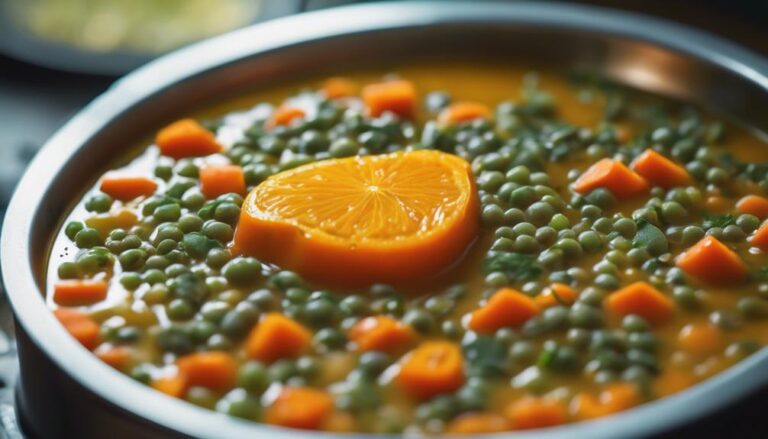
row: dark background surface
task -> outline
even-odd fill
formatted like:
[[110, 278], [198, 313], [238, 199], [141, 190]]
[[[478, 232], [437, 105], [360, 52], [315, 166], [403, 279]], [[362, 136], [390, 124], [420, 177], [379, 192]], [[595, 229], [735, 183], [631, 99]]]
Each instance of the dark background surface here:
[[[0, 219], [16, 182], [26, 164], [48, 137], [70, 117], [96, 96], [108, 88], [115, 78], [110, 76], [63, 72], [31, 64], [0, 54]], [[668, 19], [703, 29], [744, 45], [768, 57], [768, 1], [757, 0], [586, 0], [578, 2], [634, 11]], [[725, 412], [670, 435], [669, 437], [700, 437], [768, 438], [768, 415], [764, 414], [768, 406], [768, 388], [757, 393], [755, 397], [732, 407]], [[354, 2], [343, 0], [303, 0], [283, 9], [286, 13], [320, 9]]]

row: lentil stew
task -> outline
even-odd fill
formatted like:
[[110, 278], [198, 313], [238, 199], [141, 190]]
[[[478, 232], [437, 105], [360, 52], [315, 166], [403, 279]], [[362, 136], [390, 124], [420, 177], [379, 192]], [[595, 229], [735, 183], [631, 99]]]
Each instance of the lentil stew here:
[[768, 148], [758, 137], [736, 125], [719, 121], [700, 109], [605, 83], [588, 75], [570, 76], [489, 63], [474, 65], [442, 62], [395, 68], [397, 78], [369, 71], [257, 93], [166, 126], [130, 161], [105, 174], [73, 210], [53, 244], [49, 266], [47, 301], [64, 327], [102, 361], [163, 393], [234, 416], [292, 428], [385, 433], [469, 434], [546, 427], [605, 416], [686, 389], [758, 350], [768, 341], [768, 274], [764, 268], [768, 249]]

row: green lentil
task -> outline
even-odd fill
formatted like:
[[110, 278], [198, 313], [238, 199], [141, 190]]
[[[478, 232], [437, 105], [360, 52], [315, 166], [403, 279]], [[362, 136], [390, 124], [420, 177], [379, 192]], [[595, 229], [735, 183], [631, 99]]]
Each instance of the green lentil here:
[[595, 252], [601, 249], [603, 245], [602, 240], [599, 234], [593, 231], [586, 231], [581, 233], [578, 237], [579, 244], [588, 252]]
[[566, 216], [562, 214], [558, 213], [552, 217], [550, 221], [549, 226], [558, 231], [566, 229], [570, 226], [570, 222]]
[[220, 400], [216, 404], [217, 411], [228, 415], [251, 420], [258, 420], [261, 415], [261, 406], [258, 400], [252, 397], [243, 389], [234, 389], [228, 393]]
[[170, 204], [165, 204], [157, 207], [154, 211], [154, 217], [157, 221], [162, 222], [175, 222], [180, 218], [181, 214], [181, 209], [179, 205], [175, 203]]
[[58, 265], [57, 272], [59, 278], [64, 279], [74, 279], [79, 277], [79, 270], [76, 263], [70, 262], [64, 262]]
[[233, 236], [234, 232], [232, 228], [229, 224], [213, 220], [208, 220], [210, 221], [205, 222], [202, 228], [202, 231], [204, 235], [223, 243], [225, 243], [231, 240]]
[[511, 192], [509, 199], [510, 203], [514, 206], [519, 208], [523, 208], [528, 206], [534, 202], [538, 199], [536, 192], [534, 188], [530, 186], [523, 186], [518, 188]]
[[504, 213], [504, 223], [510, 225], [514, 225], [522, 222], [526, 220], [526, 214], [521, 209], [515, 208], [509, 208]]
[[173, 320], [185, 320], [190, 318], [194, 315], [194, 310], [191, 304], [186, 300], [181, 298], [177, 298], [172, 300], [168, 305], [166, 309], [166, 312], [169, 318]]
[[533, 237], [528, 235], [520, 235], [515, 239], [514, 244], [514, 251], [522, 253], [533, 253], [539, 250], [539, 244], [537, 240]]
[[518, 236], [523, 235], [534, 236], [537, 230], [536, 226], [532, 224], [527, 222], [523, 222], [514, 226], [513, 229], [514, 233]]
[[525, 166], [515, 166], [509, 170], [506, 174], [506, 178], [508, 181], [520, 184], [529, 184], [531, 174], [529, 169]]
[[490, 204], [483, 207], [481, 214], [481, 219], [484, 226], [489, 228], [500, 224], [504, 222], [504, 212], [500, 206], [495, 204]]
[[768, 302], [763, 299], [754, 297], [743, 297], [738, 300], [737, 305], [738, 311], [745, 317], [751, 319], [762, 319], [768, 317]]
[[74, 240], [78, 248], [90, 248], [95, 246], [102, 245], [103, 241], [99, 233], [96, 229], [88, 227], [84, 227], [75, 233]]
[[137, 270], [144, 266], [147, 256], [146, 251], [139, 249], [130, 249], [124, 251], [120, 254], [118, 259], [123, 270], [129, 270], [127, 271]]
[[526, 212], [528, 217], [531, 222], [537, 225], [543, 225], [548, 223], [556, 212], [552, 205], [545, 202], [535, 202], [529, 206]]
[[742, 241], [746, 239], [746, 233], [739, 227], [735, 225], [727, 225], [723, 230], [723, 237], [726, 241], [733, 242], [737, 242]]
[[142, 283], [142, 279], [140, 275], [136, 273], [124, 273], [120, 278], [121, 285], [128, 290], [135, 290]]
[[113, 199], [109, 195], [102, 193], [98, 193], [93, 195], [87, 199], [84, 205], [85, 209], [90, 212], [103, 213], [109, 211], [113, 203]]
[[760, 226], [760, 220], [756, 216], [749, 214], [742, 214], [737, 217], [735, 222], [736, 226], [740, 227], [745, 234], [749, 234], [755, 230]]

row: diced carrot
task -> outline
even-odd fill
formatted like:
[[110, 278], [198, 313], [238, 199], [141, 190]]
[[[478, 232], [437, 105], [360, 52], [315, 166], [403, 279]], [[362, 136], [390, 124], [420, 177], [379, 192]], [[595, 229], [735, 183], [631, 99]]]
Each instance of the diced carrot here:
[[455, 343], [444, 341], [430, 341], [423, 343], [402, 359], [396, 381], [404, 392], [417, 399], [427, 399], [438, 394], [455, 391], [464, 383], [463, 356], [461, 350]]
[[374, 350], [387, 352], [405, 347], [413, 341], [415, 337], [415, 333], [409, 326], [391, 318], [386, 316], [372, 316], [363, 319], [358, 322], [352, 327], [348, 333], [349, 339], [355, 343], [358, 351], [369, 351]]
[[748, 242], [753, 246], [758, 248], [765, 252], [768, 251], [768, 221], [765, 221], [753, 235], [748, 238]]
[[329, 432], [342, 433], [351, 433], [356, 431], [356, 424], [355, 417], [350, 414], [349, 412], [337, 410], [328, 415], [321, 425], [321, 430]]
[[309, 345], [312, 337], [311, 332], [302, 325], [279, 313], [273, 312], [265, 315], [252, 330], [245, 343], [245, 350], [248, 357], [270, 363], [278, 359], [295, 357], [302, 353]]
[[567, 409], [563, 403], [556, 400], [539, 397], [527, 396], [511, 403], [505, 410], [505, 415], [511, 421], [512, 425], [515, 429], [528, 429], [548, 427], [564, 424], [568, 419]]
[[284, 105], [277, 108], [270, 119], [266, 122], [266, 127], [270, 129], [279, 126], [286, 126], [295, 120], [303, 118], [306, 116], [305, 111], [299, 108], [287, 105]]
[[99, 347], [95, 353], [97, 357], [110, 366], [118, 370], [125, 370], [131, 361], [133, 353], [132, 349], [122, 346], [109, 346], [105, 348]]
[[685, 186], [690, 184], [692, 180], [686, 169], [652, 149], [647, 149], [634, 160], [631, 167], [640, 175], [652, 184], [666, 189], [678, 186]]
[[674, 301], [648, 283], [642, 281], [631, 284], [612, 293], [605, 301], [606, 307], [609, 312], [615, 315], [622, 316], [630, 314], [638, 315], [655, 324], [663, 323], [667, 321], [674, 315], [675, 309], [675, 305]]
[[152, 179], [140, 176], [131, 176], [114, 173], [108, 173], [102, 180], [100, 186], [101, 191], [116, 199], [124, 201], [129, 201], [141, 196], [150, 196], [156, 191], [157, 185]]
[[478, 119], [490, 119], [492, 115], [491, 109], [486, 105], [480, 103], [468, 101], [464, 101], [460, 102], [457, 102], [450, 105], [441, 111], [438, 117], [438, 121], [442, 123], [447, 124], [466, 122]]
[[539, 308], [534, 299], [522, 293], [510, 288], [502, 288], [491, 297], [486, 304], [472, 313], [469, 322], [469, 326], [472, 330], [482, 333], [492, 333], [503, 327], [518, 327], [524, 323], [539, 312]]
[[179, 374], [171, 376], [158, 378], [152, 381], [151, 387], [167, 395], [178, 398], [182, 398], [185, 396], [188, 386], [186, 379], [183, 375]]
[[575, 396], [571, 402], [571, 411], [576, 419], [582, 420], [593, 419], [622, 411], [639, 404], [640, 400], [637, 390], [632, 384], [626, 383], [616, 383], [608, 386], [597, 398], [593, 395], [583, 392]]
[[603, 406], [595, 396], [589, 393], [581, 392], [573, 397], [570, 406], [570, 410], [573, 414], [574, 418], [580, 420], [586, 420], [593, 419], [605, 416], [611, 413], [610, 408]]
[[232, 356], [228, 353], [217, 351], [210, 352], [199, 352], [190, 354], [182, 357], [177, 360], [177, 365], [180, 374], [184, 376], [189, 386], [199, 386], [220, 391], [225, 391], [234, 387], [236, 383], [237, 373], [237, 364]]
[[54, 283], [54, 291], [53, 298], [56, 303], [63, 306], [79, 306], [92, 304], [102, 301], [106, 298], [108, 290], [108, 285], [106, 281], [102, 280], [65, 280]]
[[394, 113], [403, 118], [409, 118], [414, 114], [416, 105], [416, 89], [412, 82], [404, 80], [394, 80], [379, 83], [371, 84], [364, 87], [362, 91], [362, 96], [365, 103], [371, 116], [376, 117], [387, 111]]
[[246, 189], [246, 183], [243, 169], [239, 166], [235, 165], [221, 165], [219, 166], [207, 166], [202, 168], [199, 173], [201, 189], [202, 193], [209, 199], [215, 198], [220, 195], [228, 193], [236, 193], [244, 196]]
[[689, 324], [683, 327], [679, 332], [677, 341], [680, 348], [695, 355], [707, 355], [719, 351], [723, 343], [723, 336], [721, 331], [715, 325], [705, 322], [706, 323]]
[[705, 200], [705, 206], [706, 210], [712, 213], [723, 213], [729, 211], [731, 207], [731, 205], [727, 198], [721, 196], [714, 195], [708, 196]]
[[626, 382], [624, 383], [618, 383], [610, 384], [604, 391], [600, 393], [600, 403], [611, 407], [617, 411], [621, 411], [635, 406], [640, 403], [640, 397], [637, 389], [635, 385]]
[[162, 154], [177, 159], [187, 157], [204, 156], [220, 152], [223, 148], [217, 142], [213, 133], [206, 129], [193, 119], [182, 119], [167, 126], [158, 132], [155, 141], [159, 148]]
[[276, 399], [267, 409], [265, 415], [265, 421], [270, 424], [299, 429], [319, 429], [332, 412], [334, 404], [332, 396], [326, 392], [310, 388], [294, 387], [285, 387], [280, 393]]
[[676, 265], [687, 273], [706, 282], [717, 284], [737, 283], [743, 281], [747, 274], [747, 268], [739, 256], [732, 250], [712, 236], [707, 236], [676, 258]]
[[329, 99], [335, 99], [353, 96], [355, 93], [356, 86], [353, 82], [345, 78], [337, 77], [333, 77], [326, 80], [323, 84], [321, 90], [325, 97]]
[[756, 195], [747, 195], [739, 200], [736, 205], [736, 209], [741, 213], [750, 214], [755, 216], [762, 220], [768, 218], [768, 198]]
[[54, 315], [69, 333], [85, 347], [90, 350], [94, 349], [100, 342], [100, 329], [98, 324], [90, 317], [86, 314], [73, 309], [59, 308], [53, 311]]
[[473, 434], [503, 432], [510, 430], [511, 426], [505, 418], [497, 414], [488, 412], [476, 412], [472, 413], [466, 413], [461, 415], [453, 420], [447, 425], [445, 430], [447, 434]]
[[573, 304], [578, 295], [575, 289], [565, 284], [559, 283], [554, 283], [533, 299], [540, 308], [546, 308], [558, 305], [569, 305]]
[[670, 395], [681, 391], [689, 387], [694, 384], [695, 380], [693, 376], [690, 372], [679, 370], [663, 370], [654, 381], [652, 385], [652, 389], [655, 394], [660, 397]]
[[623, 199], [635, 197], [647, 193], [649, 189], [648, 183], [643, 177], [631, 170], [619, 161], [606, 158], [599, 161], [586, 170], [575, 182], [573, 188], [576, 192], [583, 193], [587, 193], [598, 188], [604, 188], [611, 192], [617, 199]]

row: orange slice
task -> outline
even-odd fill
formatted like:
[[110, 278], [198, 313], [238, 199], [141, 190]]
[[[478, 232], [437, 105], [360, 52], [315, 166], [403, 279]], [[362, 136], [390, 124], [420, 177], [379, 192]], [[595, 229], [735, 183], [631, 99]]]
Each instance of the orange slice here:
[[478, 200], [469, 164], [459, 157], [441, 152], [424, 150], [383, 155], [320, 161], [272, 176], [251, 191], [245, 200], [235, 235], [233, 250], [299, 272], [308, 279], [340, 286], [361, 286], [376, 282], [396, 283], [432, 276], [457, 261], [475, 238], [479, 227]]

